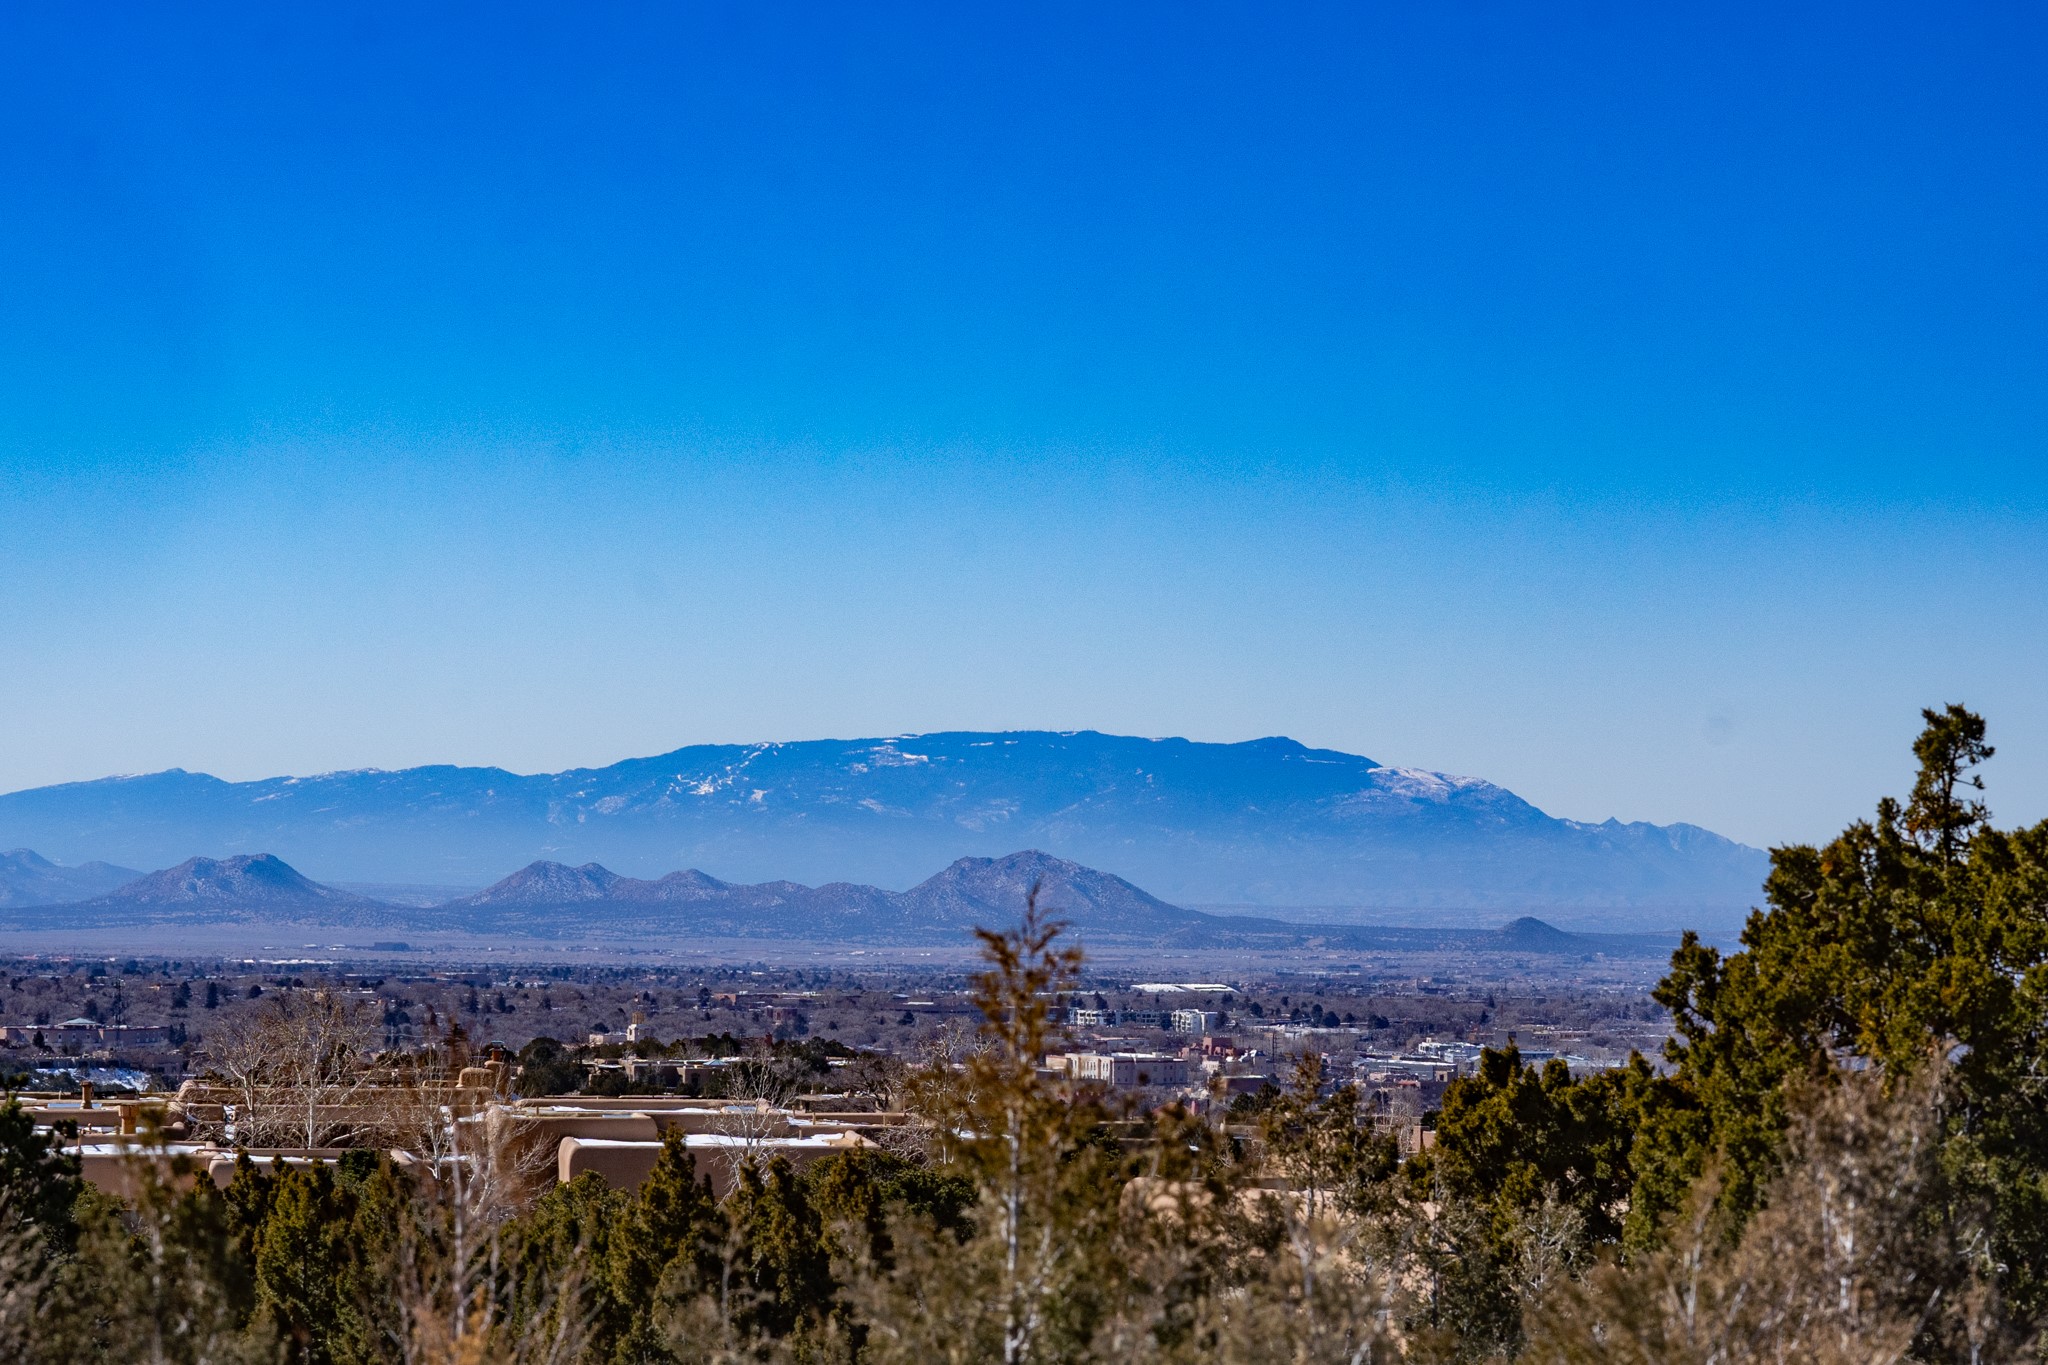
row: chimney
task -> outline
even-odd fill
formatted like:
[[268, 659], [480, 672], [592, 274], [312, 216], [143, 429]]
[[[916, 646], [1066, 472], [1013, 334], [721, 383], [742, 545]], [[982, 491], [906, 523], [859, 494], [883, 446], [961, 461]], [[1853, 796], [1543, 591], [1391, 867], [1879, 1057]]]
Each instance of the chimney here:
[[94, 1100], [94, 1087], [91, 1081], [87, 1080], [80, 1083], [81, 1109], [92, 1109]]
[[131, 1103], [117, 1105], [119, 1116], [119, 1133], [123, 1136], [135, 1136], [138, 1130], [138, 1105]]

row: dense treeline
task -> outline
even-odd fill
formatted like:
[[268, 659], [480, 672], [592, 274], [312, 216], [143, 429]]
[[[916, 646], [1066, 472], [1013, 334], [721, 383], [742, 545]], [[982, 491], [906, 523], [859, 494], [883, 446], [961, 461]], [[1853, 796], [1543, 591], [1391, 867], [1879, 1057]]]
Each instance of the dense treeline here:
[[908, 1102], [934, 1119], [922, 1150], [850, 1152], [805, 1169], [747, 1166], [731, 1196], [714, 1202], [678, 1143], [639, 1189], [486, 1178], [485, 1162], [433, 1181], [368, 1152], [327, 1167], [270, 1171], [246, 1162], [226, 1191], [148, 1186], [128, 1205], [87, 1190], [17, 1109], [0, 1116], [0, 1358], [12, 1360], [693, 1362], [758, 1360], [895, 1362], [1840, 1361], [2033, 1359], [2048, 1294], [2048, 825], [2003, 832], [1990, 825], [1975, 769], [1990, 753], [1981, 719], [1955, 706], [1926, 714], [1915, 789], [1823, 848], [1782, 848], [1740, 951], [1726, 956], [1688, 937], [1657, 993], [1677, 1023], [1668, 1058], [1579, 1079], [1498, 1050], [1445, 1094], [1430, 1148], [1403, 1161], [1350, 1088], [1327, 1086], [1313, 1057], [1238, 1138], [1173, 1108], [1136, 1119], [1052, 1094], [1033, 1069], [1051, 1034], [1046, 1004], [1080, 965], [1033, 908], [1017, 933], [986, 936], [979, 1045], [908, 1080]]

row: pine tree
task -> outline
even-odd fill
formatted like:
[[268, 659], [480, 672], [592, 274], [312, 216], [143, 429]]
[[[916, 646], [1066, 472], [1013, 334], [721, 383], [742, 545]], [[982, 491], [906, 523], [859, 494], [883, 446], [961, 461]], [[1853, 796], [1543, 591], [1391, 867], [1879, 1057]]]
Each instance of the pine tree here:
[[1766, 894], [1770, 909], [1750, 916], [1739, 952], [1726, 957], [1689, 934], [1655, 994], [1673, 1014], [1676, 1036], [1667, 1049], [1679, 1084], [1699, 1110], [1648, 1114], [1637, 1152], [1639, 1207], [1677, 1208], [1687, 1187], [1712, 1166], [1719, 1183], [1719, 1209], [1737, 1226], [1760, 1207], [1781, 1155], [1793, 1088], [1870, 1066], [1899, 1081], [1933, 1065], [1946, 1069], [1940, 1140], [1960, 1198], [1980, 1199], [1996, 1211], [1990, 1254], [2005, 1270], [2000, 1290], [2030, 1315], [2048, 1314], [2048, 1111], [2037, 1102], [2038, 1078], [2048, 1071], [2048, 822], [2007, 832], [1990, 825], [1975, 767], [1991, 754], [1982, 720], [1958, 705], [1924, 713], [1927, 727], [1914, 747], [1921, 767], [1908, 804], [1884, 800], [1872, 821], [1858, 821], [1825, 847], [1789, 846], [1774, 850]]
[[96, 1193], [81, 1202], [81, 1225], [76, 1254], [61, 1268], [50, 1313], [25, 1361], [133, 1360], [175, 1365], [265, 1365], [283, 1360], [285, 1345], [266, 1321], [251, 1322], [257, 1302], [254, 1266], [228, 1200], [184, 1158], [172, 1158], [162, 1175], [153, 1163], [137, 1162], [133, 1174], [138, 1193], [125, 1205]]
[[[594, 1173], [548, 1190], [525, 1215], [509, 1224], [504, 1232], [501, 1324], [498, 1335], [510, 1342], [575, 1339], [590, 1361], [609, 1361], [633, 1323], [633, 1314], [648, 1307], [638, 1290], [622, 1295], [617, 1264], [629, 1254], [613, 1250], [614, 1237], [624, 1233], [633, 1210], [633, 1196], [610, 1188]], [[645, 1277], [634, 1275], [631, 1283], [644, 1286]], [[658, 1253], [646, 1253], [644, 1260], [655, 1260]]]
[[258, 1310], [287, 1342], [294, 1365], [352, 1365], [377, 1358], [378, 1335], [371, 1317], [377, 1305], [390, 1303], [389, 1263], [365, 1258], [376, 1246], [364, 1234], [393, 1216], [387, 1211], [371, 1222], [359, 1223], [362, 1186], [326, 1164], [280, 1170], [267, 1194], [268, 1209], [255, 1238], [254, 1270]]
[[77, 1160], [64, 1154], [55, 1136], [36, 1132], [33, 1117], [9, 1094], [0, 1105], [0, 1206], [4, 1206], [10, 1218], [32, 1229], [42, 1244], [56, 1254], [68, 1250], [77, 1234], [73, 1211], [81, 1191]]

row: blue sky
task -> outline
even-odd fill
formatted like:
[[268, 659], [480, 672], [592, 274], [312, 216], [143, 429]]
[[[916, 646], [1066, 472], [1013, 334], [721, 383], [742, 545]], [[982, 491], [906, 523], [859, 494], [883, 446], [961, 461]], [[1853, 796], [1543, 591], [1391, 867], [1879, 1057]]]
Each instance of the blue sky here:
[[2006, 820], [2048, 817], [2048, 212], [2048, 13], [2025, 6], [1377, 6], [557, 7], [7, 11], [0, 47], [0, 789], [175, 765], [236, 777], [445, 760], [557, 769], [698, 742], [1041, 725], [1234, 740], [1272, 734], [1501, 781], [1558, 815], [1695, 821], [1756, 843], [1820, 837], [1906, 783], [1918, 706], [1963, 699], [1992, 720], [1994, 809]]

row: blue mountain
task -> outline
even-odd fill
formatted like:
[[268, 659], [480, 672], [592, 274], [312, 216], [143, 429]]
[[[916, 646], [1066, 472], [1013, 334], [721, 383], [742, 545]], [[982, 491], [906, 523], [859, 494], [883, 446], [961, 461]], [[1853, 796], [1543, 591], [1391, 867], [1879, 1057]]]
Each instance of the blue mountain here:
[[101, 862], [91, 862], [75, 867], [60, 866], [41, 857], [32, 850], [23, 848], [0, 853], [0, 908], [81, 900], [110, 891], [142, 875], [138, 871]]
[[1694, 826], [1558, 820], [1490, 782], [1382, 764], [1278, 737], [1228, 745], [1083, 732], [936, 733], [890, 738], [690, 747], [605, 767], [536, 775], [450, 765], [233, 782], [179, 770], [40, 788], [0, 796], [0, 845], [29, 845], [54, 858], [162, 866], [191, 857], [270, 851], [326, 881], [482, 884], [525, 862], [597, 863], [631, 877], [658, 877], [680, 866], [734, 881], [863, 882], [904, 889], [960, 856], [999, 856], [1028, 845], [1115, 874], [1174, 904], [1366, 908], [1415, 912], [1417, 922], [1454, 911], [1570, 911], [1578, 921], [1638, 929], [1731, 918], [1756, 899], [1766, 855]]

